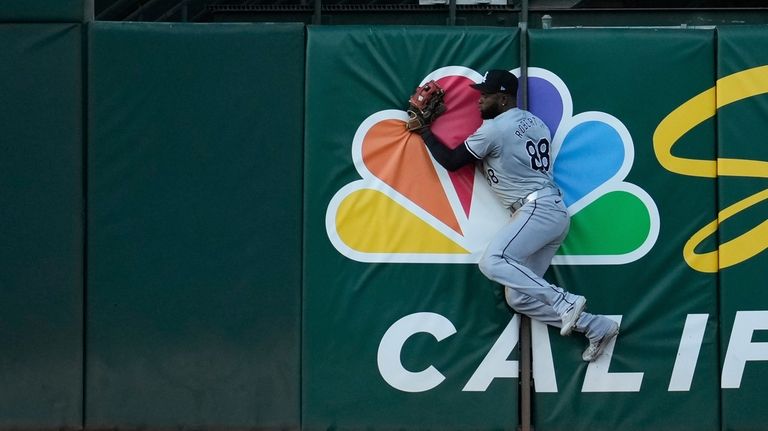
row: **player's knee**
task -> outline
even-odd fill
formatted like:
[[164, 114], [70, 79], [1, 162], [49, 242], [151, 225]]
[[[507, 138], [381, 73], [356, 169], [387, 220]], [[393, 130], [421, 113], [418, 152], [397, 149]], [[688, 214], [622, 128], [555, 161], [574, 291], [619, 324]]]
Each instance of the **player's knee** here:
[[525, 301], [525, 296], [521, 294], [515, 290], [505, 286], [505, 299], [508, 305], [517, 311], [520, 306], [524, 305]]
[[506, 287], [505, 290], [505, 300], [509, 307], [517, 313], [527, 315], [531, 312], [534, 307], [532, 309], [531, 297], [523, 294], [514, 289]]
[[496, 266], [499, 259], [498, 257], [491, 254], [484, 254], [478, 263], [479, 270], [489, 279], [494, 279], [495, 271]]
[[495, 279], [506, 271], [510, 265], [516, 266], [521, 264], [517, 260], [496, 254], [485, 254], [478, 263], [480, 271], [489, 279]]

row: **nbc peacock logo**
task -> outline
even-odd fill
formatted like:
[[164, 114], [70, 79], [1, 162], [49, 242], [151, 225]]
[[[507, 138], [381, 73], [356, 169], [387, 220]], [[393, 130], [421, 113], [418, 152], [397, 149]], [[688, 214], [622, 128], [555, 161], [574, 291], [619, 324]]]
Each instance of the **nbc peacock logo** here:
[[[406, 111], [391, 109], [373, 113], [360, 124], [351, 143], [352, 161], [361, 178], [342, 187], [329, 202], [325, 220], [328, 237], [336, 249], [347, 258], [363, 262], [436, 263], [477, 263], [491, 237], [509, 220], [509, 213], [497, 200], [479, 169], [469, 165], [455, 172], [447, 172], [431, 157], [419, 135], [405, 130]], [[628, 130], [617, 118], [602, 112], [585, 112], [574, 115], [571, 95], [565, 83], [554, 73], [540, 68], [528, 68], [530, 110], [547, 124], [552, 132], [552, 167], [555, 180], [562, 190], [572, 220], [570, 233], [553, 260], [553, 264], [623, 264], [637, 260], [649, 252], [658, 238], [660, 219], [655, 202], [641, 187], [625, 181], [634, 161], [634, 146]], [[482, 75], [467, 67], [452, 66], [438, 69], [424, 77], [422, 84], [435, 79], [445, 90], [446, 112], [432, 124], [432, 132], [450, 147], [459, 146], [482, 122], [477, 106], [478, 93], [468, 85], [482, 80]], [[519, 76], [519, 69], [511, 71]]]

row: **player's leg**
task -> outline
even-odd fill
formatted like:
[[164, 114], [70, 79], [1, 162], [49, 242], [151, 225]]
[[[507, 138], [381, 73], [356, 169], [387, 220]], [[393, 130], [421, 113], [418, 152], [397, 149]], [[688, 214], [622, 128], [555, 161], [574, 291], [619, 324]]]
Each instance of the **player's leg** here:
[[[613, 321], [605, 316], [582, 312], [576, 321], [573, 330], [580, 333], [584, 333], [590, 343], [582, 356], [584, 360], [591, 361], [597, 358], [605, 346], [618, 332], [618, 325]], [[546, 324], [557, 327], [562, 328], [562, 322], [560, 317], [553, 308], [534, 299], [511, 289], [505, 289], [508, 303], [514, 309]], [[524, 265], [542, 277], [567, 234], [567, 229], [560, 238], [548, 244], [528, 258]], [[565, 298], [573, 300], [576, 296], [565, 291]]]
[[[517, 312], [523, 314], [548, 325], [562, 328], [562, 319], [560, 314], [555, 311], [554, 307], [517, 290], [505, 286], [505, 298], [508, 305]], [[560, 246], [567, 233], [567, 228], [562, 235], [543, 247], [538, 251], [532, 254], [523, 264], [538, 276], [542, 277], [550, 265], [552, 258]], [[584, 332], [592, 320], [588, 315], [581, 319], [585, 326], [580, 330], [573, 328], [580, 332]], [[565, 291], [565, 299], [570, 301], [571, 303], [575, 302], [575, 295], [569, 294]]]
[[[585, 307], [586, 301], [584, 297], [571, 293], [559, 286], [556, 286], [563, 291], [559, 301], [551, 305], [553, 312], [559, 312], [560, 318], [564, 318], [569, 326], [561, 331], [562, 335], [569, 335], [573, 329], [580, 314]], [[568, 228], [566, 227], [562, 234], [536, 252], [529, 256], [523, 264], [542, 278], [548, 267], [550, 266], [552, 259], [568, 233]], [[569, 315], [563, 316], [564, 313]]]
[[523, 314], [533, 319], [551, 326], [562, 327], [562, 323], [560, 315], [556, 312], [552, 306], [530, 296], [508, 287], [504, 287], [505, 299], [509, 306], [518, 313]]
[[[480, 270], [491, 279], [554, 308], [555, 312], [562, 316], [572, 304], [576, 297], [560, 288], [547, 282], [541, 275], [546, 269], [552, 256], [567, 232], [569, 221], [567, 213], [562, 205], [554, 205], [551, 199], [540, 199], [524, 206], [513, 216], [511, 220], [492, 240], [480, 262]], [[535, 266], [535, 270], [527, 265]]]
[[[573, 330], [583, 334], [589, 339], [589, 345], [582, 355], [584, 360], [591, 361], [597, 358], [605, 346], [618, 332], [618, 325], [606, 316], [582, 312], [575, 316], [575, 324]], [[554, 305], [546, 303], [527, 294], [525, 289], [505, 287], [505, 299], [512, 309], [531, 318], [551, 326], [563, 328], [562, 311], [558, 311]], [[543, 280], [543, 276], [550, 264], [552, 259], [568, 232], [567, 224], [561, 234], [531, 253], [525, 258], [522, 254], [528, 251], [523, 247], [519, 247], [517, 256], [511, 253], [521, 266]], [[559, 308], [572, 306], [578, 296], [570, 293], [561, 288], [554, 286], [563, 293], [559, 303]], [[538, 246], [535, 240], [524, 243], [532, 247]], [[571, 331], [561, 331], [561, 334], [566, 335]], [[514, 232], [513, 228], [509, 227], [510, 231]], [[486, 255], [493, 255], [486, 251]], [[524, 233], [521, 239], [525, 239]]]
[[582, 354], [582, 359], [586, 361], [593, 361], [601, 355], [604, 348], [619, 334], [619, 325], [614, 321], [603, 315], [590, 315], [583, 312], [574, 329], [578, 332], [583, 332], [589, 341], [589, 345]]
[[[562, 323], [561, 316], [555, 311], [553, 307], [538, 300], [513, 289], [505, 287], [505, 298], [508, 305], [518, 313], [523, 314], [533, 319], [551, 326], [562, 328]], [[616, 324], [605, 316], [593, 314], [584, 311], [579, 316], [576, 324], [573, 328], [573, 331], [584, 334], [590, 342], [589, 346], [599, 346], [606, 335], [613, 336], [612, 332], [617, 329]], [[584, 360], [592, 360], [595, 358], [589, 359], [592, 355], [588, 355]]]

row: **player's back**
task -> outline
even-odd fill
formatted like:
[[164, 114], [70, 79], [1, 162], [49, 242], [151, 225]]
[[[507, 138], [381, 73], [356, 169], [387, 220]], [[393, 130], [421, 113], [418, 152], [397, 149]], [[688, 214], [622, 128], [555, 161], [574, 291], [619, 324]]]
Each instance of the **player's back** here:
[[[550, 131], [542, 120], [525, 110], [514, 108], [503, 113], [483, 125], [488, 128], [494, 149], [483, 159], [485, 172], [491, 186], [500, 196], [506, 206], [517, 200], [524, 197], [537, 190], [554, 186], [551, 173], [551, 142]], [[497, 180], [489, 178], [489, 174], [495, 175]]]

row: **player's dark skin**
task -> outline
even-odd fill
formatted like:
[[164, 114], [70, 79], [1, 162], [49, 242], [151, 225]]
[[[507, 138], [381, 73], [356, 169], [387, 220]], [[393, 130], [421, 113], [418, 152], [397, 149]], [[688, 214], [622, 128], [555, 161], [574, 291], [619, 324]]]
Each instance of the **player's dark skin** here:
[[[448, 171], [454, 171], [468, 164], [478, 161], [468, 150], [465, 145], [459, 145], [454, 149], [450, 149], [441, 142], [431, 131], [429, 127], [425, 127], [420, 133], [433, 157]], [[504, 93], [481, 93], [478, 102], [478, 107], [480, 111], [482, 119], [491, 119], [510, 109], [516, 107], [516, 100], [514, 96]]]
[[511, 95], [504, 93], [486, 93], [482, 92], [478, 101], [478, 106], [483, 120], [492, 119], [504, 112], [515, 107], [516, 107], [516, 99]]

